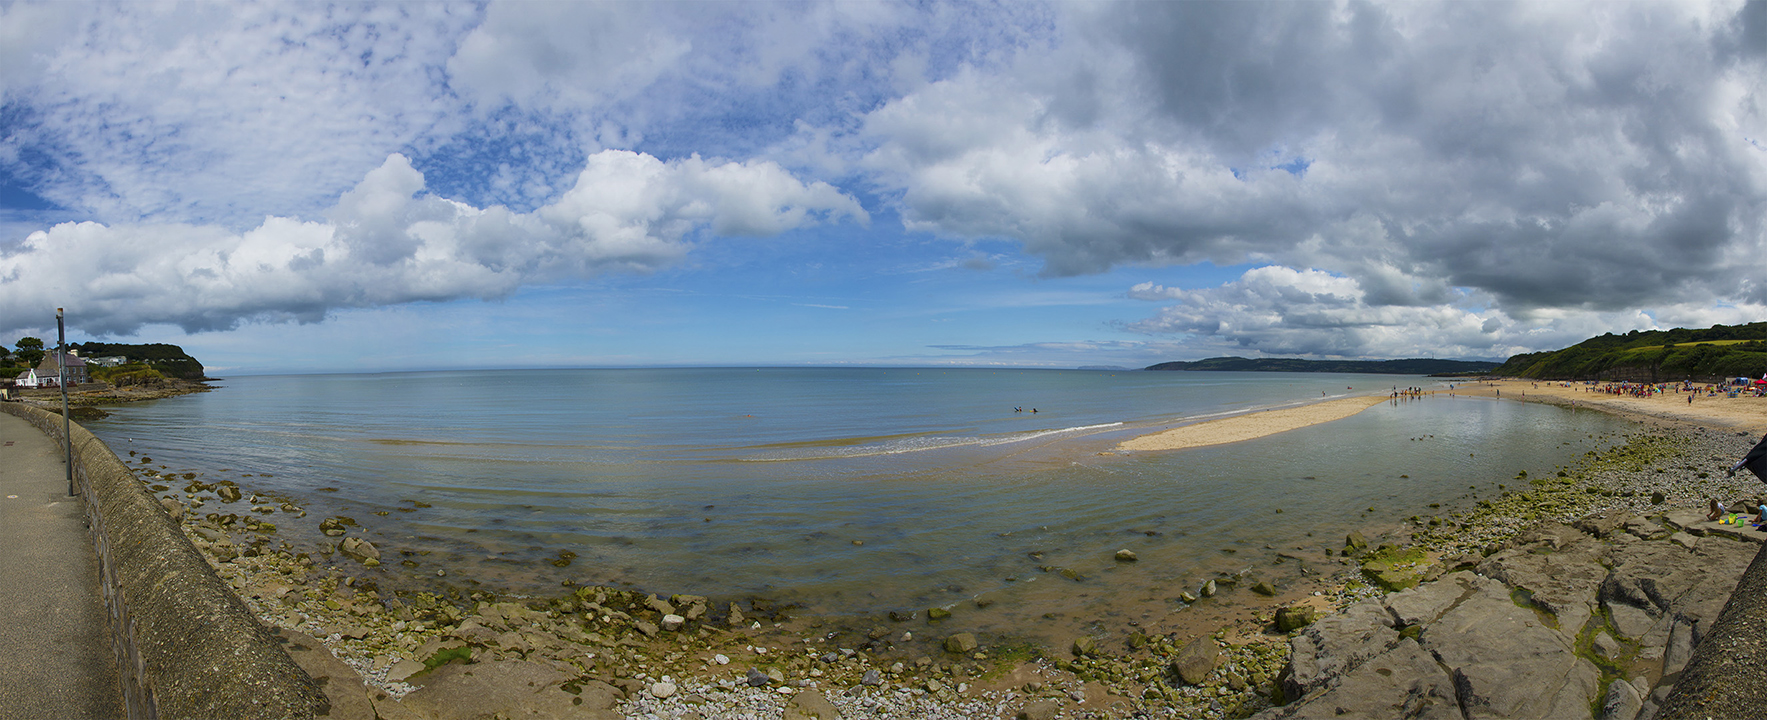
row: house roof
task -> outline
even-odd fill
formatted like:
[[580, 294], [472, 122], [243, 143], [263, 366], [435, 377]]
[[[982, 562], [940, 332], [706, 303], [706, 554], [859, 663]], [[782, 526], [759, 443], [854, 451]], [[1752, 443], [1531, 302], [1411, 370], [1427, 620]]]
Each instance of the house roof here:
[[[60, 369], [56, 363], [56, 356], [54, 352], [47, 352], [36, 369], [39, 377], [59, 376]], [[85, 366], [85, 361], [77, 356], [71, 354], [66, 356], [66, 366], [70, 369]]]

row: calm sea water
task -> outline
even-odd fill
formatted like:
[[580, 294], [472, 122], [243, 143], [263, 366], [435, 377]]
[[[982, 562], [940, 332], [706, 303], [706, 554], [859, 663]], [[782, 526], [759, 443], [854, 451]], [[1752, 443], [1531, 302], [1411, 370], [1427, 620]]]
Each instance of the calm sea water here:
[[[1629, 424], [1598, 413], [1465, 397], [1383, 404], [1345, 420], [1242, 443], [1169, 453], [1118, 454], [1110, 448], [1124, 438], [1186, 420], [1438, 382], [1419, 377], [1312, 374], [904, 369], [601, 369], [243, 377], [222, 380], [218, 391], [116, 408], [112, 418], [87, 424], [121, 454], [133, 448], [162, 464], [308, 502], [309, 518], [276, 518], [286, 536], [314, 536], [321, 517], [346, 514], [384, 549], [420, 551], [418, 573], [438, 569], [517, 591], [556, 592], [561, 581], [623, 583], [653, 591], [771, 597], [831, 613], [863, 613], [985, 596], [1002, 600], [1000, 621], [1055, 601], [1045, 564], [1073, 568], [1118, 592], [1153, 596], [1212, 572], [1264, 562], [1283, 547], [1339, 543], [1349, 528], [1460, 507], [1524, 469], [1536, 474], [1608, 441]], [[1133, 575], [1121, 572], [1110, 556], [1121, 547], [1142, 555]], [[567, 568], [546, 563], [568, 549], [577, 559]]]

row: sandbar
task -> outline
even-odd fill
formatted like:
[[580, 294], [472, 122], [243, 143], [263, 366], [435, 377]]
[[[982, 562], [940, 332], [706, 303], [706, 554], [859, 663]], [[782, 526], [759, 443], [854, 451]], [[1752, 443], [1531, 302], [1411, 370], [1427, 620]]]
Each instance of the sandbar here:
[[1236, 442], [1262, 437], [1352, 416], [1372, 406], [1390, 400], [1385, 394], [1335, 399], [1301, 406], [1267, 410], [1190, 424], [1126, 440], [1116, 447], [1123, 451], [1170, 451]]

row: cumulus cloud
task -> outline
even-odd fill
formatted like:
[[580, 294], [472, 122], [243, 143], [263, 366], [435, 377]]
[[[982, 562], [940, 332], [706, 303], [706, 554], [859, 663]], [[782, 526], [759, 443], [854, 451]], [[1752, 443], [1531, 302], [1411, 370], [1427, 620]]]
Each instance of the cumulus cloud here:
[[869, 219], [856, 201], [823, 182], [802, 182], [771, 161], [715, 162], [694, 157], [668, 163], [644, 154], [609, 150], [591, 155], [573, 187], [556, 202], [526, 214], [499, 207], [479, 208], [425, 193], [424, 177], [396, 153], [340, 197], [322, 221], [272, 216], [250, 230], [235, 233], [219, 225], [66, 223], [30, 235], [20, 247], [0, 253], [0, 317], [22, 329], [61, 305], [81, 317], [81, 327], [93, 334], [128, 334], [148, 323], [171, 323], [191, 332], [231, 328], [246, 320], [316, 322], [333, 309], [455, 299], [501, 297], [524, 285], [615, 272], [646, 272], [678, 260], [703, 231], [724, 236], [768, 236], [821, 222]]
[[[1359, 347], [1391, 347], [1379, 334], [1415, 321], [1450, 348], [1495, 355], [1514, 344], [1471, 331], [1484, 322], [1447, 308], [1466, 292], [1518, 323], [1569, 312], [1614, 318], [1638, 308], [1761, 304], [1767, 293], [1742, 260], [1767, 252], [1767, 118], [1760, 112], [1762, 11], [1758, 4], [1134, 3], [1067, 7], [1062, 45], [1049, 53], [1022, 53], [1001, 70], [977, 69], [926, 85], [867, 114], [864, 165], [894, 194], [910, 226], [957, 238], [1010, 237], [1046, 260], [1045, 275], [1092, 273], [1123, 265], [1274, 263], [1296, 269], [1293, 282], [1254, 275], [1136, 328], [1234, 328], [1245, 343], [1290, 352], [1357, 353]], [[1276, 313], [1263, 292], [1286, 297], [1323, 282], [1340, 294], [1305, 292], [1306, 307]]]

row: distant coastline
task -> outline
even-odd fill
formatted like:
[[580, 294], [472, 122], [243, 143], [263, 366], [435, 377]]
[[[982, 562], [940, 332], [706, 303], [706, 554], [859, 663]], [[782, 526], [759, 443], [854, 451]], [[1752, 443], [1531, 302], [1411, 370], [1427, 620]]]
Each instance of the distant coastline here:
[[1253, 359], [1228, 356], [1187, 362], [1177, 361], [1160, 363], [1144, 368], [1151, 371], [1217, 371], [1341, 373], [1425, 375], [1455, 375], [1484, 373], [1499, 367], [1499, 363], [1493, 362], [1446, 360], [1422, 358], [1379, 361], [1358, 361], [1354, 360], [1330, 361], [1281, 358], [1259, 358]]

